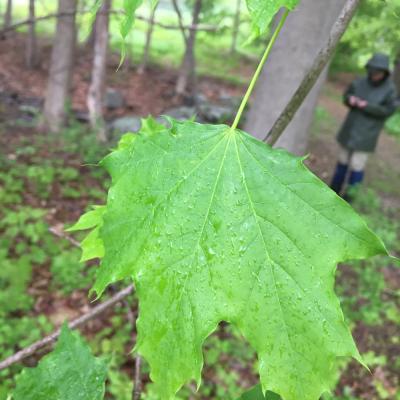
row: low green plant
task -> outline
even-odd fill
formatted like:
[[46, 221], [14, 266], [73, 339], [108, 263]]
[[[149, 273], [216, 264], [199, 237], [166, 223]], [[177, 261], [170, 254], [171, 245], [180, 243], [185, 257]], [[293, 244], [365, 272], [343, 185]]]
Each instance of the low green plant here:
[[[397, 317], [396, 306], [396, 296], [389, 296], [383, 295], [387, 289], [384, 272], [388, 268], [394, 268], [398, 262], [395, 258], [376, 257], [372, 259], [350, 262], [347, 268], [339, 268], [339, 279], [338, 290], [340, 294], [345, 314], [351, 321], [362, 321], [368, 325], [381, 325], [389, 314], [395, 321]], [[370, 225], [385, 242], [390, 252], [397, 255], [400, 251], [400, 243], [398, 235], [400, 224], [397, 219], [391, 217], [391, 210], [387, 209], [383, 213], [381, 200], [375, 191], [369, 188], [362, 188], [357, 195], [354, 205], [363, 215]]]
[[336, 125], [336, 121], [326, 108], [322, 106], [317, 106], [315, 110], [314, 117], [311, 129], [312, 134], [316, 136], [325, 133], [331, 133], [332, 127]]
[[17, 259], [11, 259], [7, 257], [7, 251], [4, 249], [0, 249], [0, 316], [4, 316], [11, 312], [18, 311], [24, 311], [29, 310], [32, 304], [32, 298], [27, 293], [27, 288], [31, 278], [31, 273], [32, 273], [30, 261], [28, 256], [23, 256]]
[[[17, 350], [27, 346], [43, 337], [43, 335], [50, 333], [54, 328], [44, 315], [15, 317], [15, 316], [0, 316], [0, 360], [12, 355]], [[14, 380], [10, 376], [15, 374], [21, 370], [21, 366], [13, 366], [13, 367], [0, 371], [0, 400], [10, 399], [8, 395], [15, 384]]]
[[16, 210], [8, 209], [3, 217], [0, 221], [0, 231], [2, 231], [2, 236], [0, 242], [7, 248], [11, 247], [11, 242], [16, 240], [18, 237], [26, 239], [30, 243], [38, 243], [41, 238], [48, 232], [48, 227], [43, 219], [47, 212], [43, 209], [30, 207], [31, 206], [22, 206]]
[[400, 112], [398, 112], [388, 119], [385, 125], [385, 128], [388, 133], [399, 138], [400, 138]]
[[52, 281], [55, 287], [60, 290], [66, 295], [72, 293], [73, 291], [89, 287], [94, 277], [95, 269], [89, 267], [84, 263], [79, 262], [80, 254], [79, 249], [74, 248], [68, 250], [66, 249], [51, 258], [51, 265], [50, 269], [52, 276]]
[[51, 193], [52, 185], [55, 180], [56, 176], [56, 170], [51, 164], [46, 163], [41, 165], [33, 165], [28, 167], [26, 171], [26, 176], [28, 180], [30, 185], [32, 185], [36, 195], [43, 199], [48, 199]]
[[78, 399], [87, 400], [101, 400], [104, 396], [104, 383], [106, 376], [107, 366], [104, 360], [93, 357], [88, 346], [77, 333], [72, 333], [66, 324], [62, 327], [60, 336], [54, 350], [40, 361], [36, 368], [26, 368], [16, 377], [16, 388], [13, 392], [13, 400], [48, 400], [54, 398], [66, 400], [74, 400]]

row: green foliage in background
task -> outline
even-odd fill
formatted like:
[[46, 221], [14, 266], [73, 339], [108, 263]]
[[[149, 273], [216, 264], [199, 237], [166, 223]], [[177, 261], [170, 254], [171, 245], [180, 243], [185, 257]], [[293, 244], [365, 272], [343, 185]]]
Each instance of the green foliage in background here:
[[339, 45], [336, 58], [333, 67], [335, 70], [348, 71], [353, 71], [358, 68], [363, 68], [371, 55], [376, 52], [385, 52], [389, 54], [394, 58], [400, 50], [400, 31], [398, 28], [400, 25], [400, 0], [362, 0], [360, 4], [359, 8], [354, 18]]
[[25, 311], [30, 308], [32, 302], [30, 297], [27, 293], [27, 288], [31, 278], [31, 264], [28, 256], [23, 256], [16, 260], [11, 260], [7, 257], [5, 249], [0, 249], [0, 263], [1, 267], [0, 272], [0, 317], [8, 313], [19, 310]]
[[[339, 269], [339, 277], [340, 281], [339, 292], [346, 317], [353, 321], [363, 321], [367, 326], [380, 326], [386, 321], [391, 321], [396, 324], [400, 324], [400, 313], [397, 302], [400, 297], [400, 292], [389, 291], [385, 279], [385, 270], [394, 270], [400, 267], [399, 261], [393, 258], [377, 257], [372, 259], [352, 262], [351, 269], [347, 268]], [[400, 210], [392, 209], [386, 209], [386, 215], [382, 214], [382, 204], [374, 189], [365, 189], [357, 196], [355, 207], [364, 214], [366, 219], [384, 241], [393, 254], [400, 254], [400, 242], [398, 238], [398, 232], [400, 232], [400, 224], [397, 214]], [[356, 295], [349, 295], [355, 291]]]
[[390, 134], [400, 139], [400, 112], [396, 112], [392, 117], [387, 120], [385, 126], [385, 130]]
[[[0, 346], [0, 359], [6, 358], [19, 349], [28, 345], [51, 332], [54, 328], [48, 317], [37, 313], [34, 308], [44, 299], [41, 282], [45, 282], [49, 298], [54, 298], [59, 291], [65, 295], [82, 288], [88, 288], [93, 281], [94, 269], [79, 262], [80, 251], [65, 240], [55, 237], [49, 230], [48, 220], [54, 210], [53, 202], [58, 201], [56, 197], [58, 190], [62, 184], [63, 204], [69, 204], [64, 189], [69, 187], [77, 189], [80, 198], [84, 194], [93, 200], [97, 199], [104, 201], [104, 193], [101, 189], [101, 185], [88, 185], [83, 182], [79, 171], [80, 163], [75, 167], [65, 165], [65, 160], [78, 150], [83, 159], [88, 156], [98, 159], [102, 154], [94, 144], [93, 136], [87, 134], [85, 129], [75, 126], [63, 134], [64, 144], [59, 143], [61, 138], [54, 138], [43, 135], [36, 135], [33, 142], [31, 137], [21, 138], [20, 142], [12, 149], [12, 153], [1, 152], [0, 157]], [[20, 366], [16, 365], [0, 372], [0, 400], [6, 400], [14, 381], [10, 377], [20, 371]], [[61, 147], [65, 159], [57, 157], [42, 157], [43, 149], [56, 148]], [[98, 179], [108, 185], [99, 168], [93, 175], [93, 179]], [[79, 149], [77, 143], [84, 143]], [[90, 141], [90, 149], [85, 143]], [[2, 135], [9, 134], [1, 130]]]

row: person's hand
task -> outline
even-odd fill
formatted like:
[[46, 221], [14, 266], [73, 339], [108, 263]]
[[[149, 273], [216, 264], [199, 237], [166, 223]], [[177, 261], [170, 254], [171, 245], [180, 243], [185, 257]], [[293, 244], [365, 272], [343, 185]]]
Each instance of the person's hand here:
[[350, 106], [354, 107], [358, 104], [357, 103], [358, 98], [355, 96], [352, 95], [350, 96], [348, 101], [349, 101]]
[[357, 100], [357, 104], [356, 104], [358, 108], [363, 109], [368, 105], [368, 102], [365, 100], [358, 98]]

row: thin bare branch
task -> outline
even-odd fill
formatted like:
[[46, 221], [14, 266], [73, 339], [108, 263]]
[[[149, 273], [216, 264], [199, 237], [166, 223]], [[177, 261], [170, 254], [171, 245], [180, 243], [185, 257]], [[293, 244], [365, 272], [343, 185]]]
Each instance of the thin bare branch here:
[[[56, 18], [60, 18], [72, 15], [77, 13], [82, 14], [91, 13], [93, 10], [82, 10], [75, 13], [70, 13], [66, 12], [62, 13], [53, 13], [42, 16], [37, 17], [34, 19], [26, 19], [13, 24], [6, 27], [0, 31], [0, 36], [6, 33], [17, 29], [25, 25], [29, 25], [33, 22], [38, 22], [50, 19]], [[183, 31], [192, 30], [214, 32], [219, 31], [222, 27], [211, 25], [200, 24], [196, 25], [191, 24], [179, 26], [166, 24], [156, 21], [152, 23], [164, 29], [171, 30], [185, 30]], [[109, 13], [111, 14], [122, 15], [126, 14], [121, 10], [110, 10]], [[150, 22], [150, 18], [138, 15], [134, 18], [147, 22]]]
[[361, 0], [347, 0], [338, 18], [332, 28], [327, 41], [316, 57], [310, 69], [303, 79], [295, 93], [287, 105], [274, 124], [270, 132], [263, 140], [271, 145], [275, 144], [288, 125], [315, 84], [319, 76], [333, 54], [340, 39], [346, 30]]
[[[83, 325], [101, 314], [108, 309], [114, 306], [133, 293], [134, 289], [133, 285], [131, 285], [118, 292], [108, 300], [94, 307], [89, 311], [81, 316], [71, 321], [68, 325], [72, 330]], [[60, 328], [56, 330], [56, 331], [42, 339], [19, 351], [11, 356], [0, 362], [0, 371], [7, 368], [16, 363], [20, 362], [35, 353], [42, 348], [55, 342], [60, 334]]]
[[187, 43], [189, 39], [187, 34], [186, 33], [185, 27], [184, 27], [182, 14], [180, 10], [176, 0], [172, 0], [172, 2], [173, 6], [178, 18], [178, 24], [182, 34], [182, 36], [186, 44], [188, 44]]
[[140, 400], [141, 394], [142, 385], [141, 376], [141, 364], [142, 360], [140, 356], [136, 354], [135, 361], [135, 365], [134, 384], [132, 396], [132, 400]]
[[62, 231], [57, 230], [56, 227], [50, 227], [49, 230], [51, 233], [60, 238], [62, 238], [68, 241], [72, 244], [77, 247], [80, 247], [80, 243], [72, 237], [66, 234]]

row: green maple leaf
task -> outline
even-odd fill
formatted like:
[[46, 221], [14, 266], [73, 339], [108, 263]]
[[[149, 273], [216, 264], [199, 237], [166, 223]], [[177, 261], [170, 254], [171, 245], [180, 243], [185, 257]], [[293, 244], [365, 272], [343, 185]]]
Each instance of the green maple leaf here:
[[103, 242], [100, 236], [100, 229], [103, 223], [103, 215], [106, 209], [106, 206], [94, 206], [92, 210], [82, 215], [78, 222], [71, 227], [65, 230], [68, 232], [72, 232], [82, 230], [93, 229], [88, 235], [81, 243], [82, 252], [82, 256], [80, 261], [83, 262], [95, 258], [102, 258], [104, 255], [104, 249]]
[[125, 14], [120, 26], [120, 32], [123, 39], [125, 39], [132, 28], [134, 23], [135, 17], [135, 13], [136, 11], [143, 2], [143, 0], [124, 0], [123, 3], [123, 10]]
[[203, 125], [192, 122], [171, 121], [171, 127], [167, 129], [150, 122], [136, 135], [130, 135], [101, 163], [113, 177], [100, 233], [106, 252], [98, 272], [94, 289], [100, 296], [108, 284], [131, 276], [135, 283], [140, 304], [137, 351], [147, 359], [161, 399], [171, 399], [183, 384], [193, 379], [199, 383], [203, 364], [202, 344], [222, 320], [236, 325], [258, 354], [262, 388], [279, 394], [286, 400], [315, 400], [327, 389], [336, 369], [336, 357], [349, 356], [361, 359], [344, 320], [339, 302], [334, 293], [334, 277], [337, 262], [387, 253], [385, 247], [347, 203], [341, 199], [303, 165], [302, 160], [282, 150], [276, 150], [239, 130], [233, 130], [224, 125]]
[[276, 395], [275, 393], [269, 392], [267, 392], [264, 396], [261, 385], [256, 385], [256, 386], [252, 388], [244, 393], [242, 395], [238, 400], [281, 400], [280, 396]]
[[13, 400], [98, 400], [103, 399], [104, 395], [106, 374], [106, 366], [105, 362], [97, 358], [93, 357], [88, 346], [84, 343], [77, 333], [72, 333], [66, 325], [64, 325], [55, 349], [48, 355], [44, 357], [36, 368], [25, 368], [17, 378], [16, 383], [16, 388], [13, 394]]
[[253, 30], [256, 36], [266, 32], [273, 17], [278, 11], [281, 7], [285, 7], [289, 9], [292, 9], [298, 4], [299, 0], [246, 0], [248, 9], [250, 13], [252, 20]]

